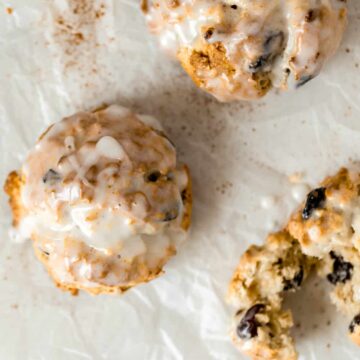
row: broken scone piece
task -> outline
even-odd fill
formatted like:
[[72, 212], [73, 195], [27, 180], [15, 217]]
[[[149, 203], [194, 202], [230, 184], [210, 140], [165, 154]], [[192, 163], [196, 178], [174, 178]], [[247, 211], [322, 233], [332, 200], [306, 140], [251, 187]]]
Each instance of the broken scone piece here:
[[40, 137], [36, 145], [30, 152], [20, 171], [11, 173], [5, 185], [13, 212], [14, 225], [20, 236], [32, 239], [36, 254], [43, 263], [58, 286], [76, 293], [79, 288], [94, 294], [119, 292], [157, 277], [170, 257], [175, 254], [178, 246], [185, 237], [190, 224], [191, 204], [191, 182], [187, 167], [178, 163], [174, 146], [166, 136], [156, 120], [147, 116], [136, 115], [128, 110], [119, 106], [112, 106], [93, 112], [80, 112], [49, 127]]
[[263, 246], [251, 246], [243, 255], [230, 283], [229, 294], [229, 300], [238, 310], [235, 317], [232, 333], [233, 340], [239, 349], [254, 359], [292, 360], [297, 358], [294, 342], [289, 333], [290, 329], [293, 325], [291, 312], [281, 309], [284, 293], [297, 290], [301, 285], [308, 275], [314, 262], [312, 258], [307, 256], [302, 253], [298, 242], [285, 231], [281, 231], [270, 235]]
[[310, 192], [302, 205], [291, 217], [285, 230], [270, 236], [264, 246], [251, 246], [242, 257], [238, 268], [230, 285], [230, 293], [232, 301], [240, 309], [236, 316], [236, 324], [233, 333], [233, 339], [242, 351], [248, 354], [254, 359], [297, 359], [293, 343], [288, 331], [292, 324], [290, 315], [281, 309], [282, 294], [288, 290], [296, 289], [308, 273], [312, 265], [316, 266], [318, 274], [329, 281], [333, 286], [330, 296], [337, 309], [349, 317], [349, 335], [354, 342], [360, 345], [360, 175], [359, 166], [355, 166], [350, 169], [342, 168], [333, 176], [327, 177], [320, 185]]
[[336, 51], [341, 41], [347, 20], [346, 0], [256, 0], [142, 0], [142, 6], [150, 31], [158, 36], [161, 46], [178, 58], [184, 68], [198, 86], [222, 101], [245, 100], [257, 99], [265, 95], [272, 87], [284, 89], [298, 88], [319, 74], [324, 64]]
[[327, 279], [334, 287], [330, 295], [332, 301], [342, 313], [353, 318], [349, 326], [349, 334], [353, 341], [360, 345], [360, 223], [360, 172], [354, 166], [353, 170], [342, 168], [338, 173], [325, 179], [320, 186], [309, 193], [305, 202], [300, 209], [291, 218], [288, 224], [289, 232], [300, 241], [303, 252], [321, 259], [317, 266], [319, 275]]

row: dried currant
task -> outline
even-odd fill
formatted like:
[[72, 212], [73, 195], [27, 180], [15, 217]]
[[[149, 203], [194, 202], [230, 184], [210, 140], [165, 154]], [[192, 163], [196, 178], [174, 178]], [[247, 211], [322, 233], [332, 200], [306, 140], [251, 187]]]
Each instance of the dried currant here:
[[267, 63], [269, 59], [269, 55], [262, 55], [254, 61], [249, 64], [249, 68], [250, 72], [254, 72], [254, 73], [262, 69]]
[[359, 325], [360, 325], [360, 314], [359, 314], [355, 316], [351, 322], [349, 326], [349, 330], [351, 334], [352, 333], [355, 331], [355, 327]]
[[164, 218], [161, 220], [164, 222], [168, 222], [174, 220], [178, 217], [179, 213], [179, 211], [178, 207], [176, 207], [166, 212], [165, 213]]
[[213, 36], [214, 30], [211, 28], [207, 30], [204, 35], [204, 39], [208, 40], [209, 39]]
[[42, 179], [43, 183], [53, 185], [57, 182], [61, 180], [61, 176], [59, 173], [52, 169], [49, 169], [43, 177]]
[[145, 180], [148, 182], [154, 182], [159, 181], [157, 180], [161, 177], [161, 173], [157, 170], [153, 171], [152, 171], [145, 175]]
[[302, 212], [302, 218], [305, 220], [309, 219], [315, 209], [321, 208], [324, 204], [326, 197], [325, 193], [326, 189], [323, 187], [312, 190], [312, 191], [308, 194], [305, 206]]
[[255, 73], [261, 70], [270, 62], [271, 62], [280, 51], [282, 47], [284, 40], [284, 34], [281, 30], [277, 32], [272, 32], [266, 39], [263, 44], [263, 55], [260, 56], [255, 60], [249, 64], [249, 72]]
[[302, 266], [301, 266], [299, 271], [295, 274], [294, 278], [290, 280], [289, 279], [285, 279], [284, 287], [284, 291], [286, 291], [296, 289], [300, 287], [302, 283], [304, 276], [304, 271]]
[[259, 323], [256, 319], [256, 315], [260, 312], [265, 309], [265, 305], [263, 304], [256, 304], [250, 308], [245, 314], [243, 318], [241, 320], [237, 328], [237, 335], [242, 339], [250, 339], [257, 336], [258, 334], [258, 328], [260, 324]]
[[351, 263], [344, 261], [344, 257], [336, 255], [332, 250], [330, 253], [330, 257], [334, 260], [333, 265], [332, 273], [328, 274], [327, 278], [329, 282], [335, 285], [340, 282], [344, 283], [348, 280], [350, 280], [352, 276], [353, 266]]

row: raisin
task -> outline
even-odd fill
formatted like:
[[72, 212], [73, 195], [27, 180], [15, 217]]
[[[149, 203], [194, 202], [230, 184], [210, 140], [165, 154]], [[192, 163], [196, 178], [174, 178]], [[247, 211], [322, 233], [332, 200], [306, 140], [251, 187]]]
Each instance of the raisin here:
[[312, 10], [309, 10], [305, 17], [305, 21], [309, 23], [310, 23], [317, 19], [319, 15], [319, 10], [315, 9], [310, 9]]
[[359, 314], [355, 316], [351, 322], [349, 326], [349, 330], [351, 334], [352, 333], [355, 331], [355, 327], [359, 325], [360, 325], [360, 314]]
[[280, 32], [271, 33], [266, 39], [263, 44], [263, 48], [264, 54], [260, 56], [255, 60], [249, 64], [249, 71], [253, 73], [257, 72], [261, 70], [270, 62], [271, 62], [281, 49], [284, 41], [284, 35], [282, 31], [278, 31]]
[[312, 214], [314, 210], [322, 207], [326, 199], [325, 192], [326, 189], [322, 187], [323, 188], [318, 188], [314, 190], [313, 190], [308, 194], [305, 206], [302, 212], [302, 218], [305, 220], [309, 219]]
[[269, 55], [262, 55], [257, 59], [249, 64], [249, 68], [250, 72], [256, 72], [263, 68], [267, 63], [269, 59]]
[[161, 177], [161, 173], [157, 170], [153, 171], [151, 171], [151, 172], [145, 175], [145, 180], [148, 182], [155, 182]]
[[297, 84], [296, 83], [296, 88], [299, 88], [307, 83], [315, 77], [312, 75], [307, 75], [302, 77], [301, 77]]
[[178, 217], [179, 213], [179, 211], [177, 207], [169, 211], [165, 212], [164, 219], [163, 217], [162, 221], [167, 222], [174, 220]]
[[243, 318], [241, 320], [237, 328], [237, 335], [242, 339], [250, 339], [257, 336], [258, 334], [258, 328], [260, 324], [259, 323], [256, 319], [256, 315], [261, 311], [265, 309], [265, 305], [263, 304], [256, 304], [250, 308], [245, 314]]
[[352, 276], [353, 266], [351, 263], [344, 261], [344, 257], [336, 255], [332, 250], [330, 253], [330, 257], [334, 260], [333, 265], [332, 273], [328, 274], [327, 278], [329, 282], [335, 285], [340, 282], [344, 283], [348, 280], [350, 280]]
[[236, 10], [238, 8], [237, 5], [233, 5], [229, 6], [232, 7], [230, 8]]
[[204, 35], [204, 38], [207, 40], [211, 38], [214, 32], [213, 29], [211, 29], [211, 28], [207, 30]]
[[49, 169], [43, 177], [42, 179], [43, 183], [53, 185], [57, 182], [61, 180], [61, 176], [59, 173], [52, 169]]
[[284, 291], [286, 291], [296, 289], [300, 287], [302, 283], [304, 276], [304, 271], [302, 266], [301, 266], [299, 271], [295, 274], [294, 278], [291, 280], [286, 279], [285, 282], [284, 287]]

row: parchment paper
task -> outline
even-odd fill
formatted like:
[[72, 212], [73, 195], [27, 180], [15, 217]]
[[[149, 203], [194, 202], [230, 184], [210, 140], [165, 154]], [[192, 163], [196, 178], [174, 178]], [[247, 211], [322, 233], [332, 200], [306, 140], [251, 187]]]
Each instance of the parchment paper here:
[[[273, 94], [258, 102], [222, 104], [196, 89], [178, 65], [161, 53], [152, 37], [148, 35], [137, 0], [9, 0], [0, 2], [0, 182], [4, 183], [7, 172], [19, 167], [27, 151], [47, 125], [77, 111], [115, 102], [129, 107], [138, 112], [154, 115], [162, 122], [177, 146], [181, 159], [190, 165], [194, 182], [194, 216], [190, 239], [166, 268], [166, 274], [153, 282], [133, 289], [122, 296], [92, 296], [82, 293], [76, 298], [57, 289], [35, 257], [30, 243], [18, 244], [11, 242], [8, 233], [11, 219], [6, 197], [0, 194], [0, 360], [90, 360], [245, 359], [231, 345], [228, 334], [232, 310], [223, 302], [228, 282], [241, 254], [249, 244], [262, 242], [269, 231], [282, 226], [299, 201], [292, 194], [294, 188], [287, 177], [299, 172], [309, 188], [341, 166], [360, 159], [360, 41], [360, 1], [350, 1], [350, 24], [341, 49], [317, 79], [295, 92], [284, 94]], [[314, 278], [304, 289], [287, 300], [287, 305], [294, 310], [296, 323], [294, 333], [301, 359], [360, 359], [360, 351], [346, 336], [349, 319], [336, 314], [328, 298], [327, 287]]]

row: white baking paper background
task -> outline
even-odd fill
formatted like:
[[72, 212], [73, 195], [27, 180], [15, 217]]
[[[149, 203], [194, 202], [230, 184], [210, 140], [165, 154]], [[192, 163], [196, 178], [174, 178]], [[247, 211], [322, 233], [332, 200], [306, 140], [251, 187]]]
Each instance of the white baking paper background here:
[[[181, 159], [190, 165], [194, 183], [194, 216], [190, 239], [166, 267], [166, 274], [159, 279], [131, 290], [122, 296], [91, 296], [84, 293], [74, 297], [55, 288], [42, 266], [35, 258], [30, 243], [16, 244], [9, 239], [10, 214], [5, 195], [0, 196], [0, 360], [92, 360], [245, 359], [230, 343], [228, 333], [232, 310], [223, 302], [228, 282], [241, 254], [249, 244], [262, 242], [269, 230], [281, 227], [297, 205], [288, 176], [300, 172], [305, 183], [312, 186], [341, 166], [360, 159], [360, 1], [350, 1], [350, 23], [341, 49], [318, 78], [297, 91], [286, 94], [273, 94], [258, 102], [248, 103], [221, 104], [195, 88], [183, 71], [157, 48], [155, 39], [148, 35], [137, 0], [0, 0], [0, 182], [4, 183], [7, 172], [19, 167], [27, 151], [47, 125], [79, 110], [90, 109], [105, 103], [119, 103], [139, 112], [155, 115], [162, 122], [177, 146]], [[294, 332], [301, 359], [360, 359], [360, 350], [347, 339], [346, 332], [349, 319], [336, 314], [327, 297], [327, 289], [314, 278], [300, 293], [290, 296], [286, 303], [294, 310], [296, 325]]]

